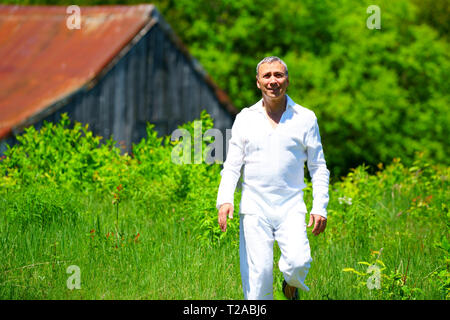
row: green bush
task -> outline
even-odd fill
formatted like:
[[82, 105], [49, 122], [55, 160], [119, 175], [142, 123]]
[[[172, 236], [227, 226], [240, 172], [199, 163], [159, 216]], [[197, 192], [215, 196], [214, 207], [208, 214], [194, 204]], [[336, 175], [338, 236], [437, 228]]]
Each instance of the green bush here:
[[[52, 266], [76, 258], [96, 269], [101, 278], [103, 263], [113, 264], [116, 277], [123, 276], [125, 270], [130, 270], [133, 276], [139, 278], [138, 268], [149, 254], [161, 266], [167, 261], [176, 261], [178, 267], [220, 260], [220, 264], [234, 270], [229, 250], [238, 253], [240, 189], [235, 198], [235, 219], [229, 221], [226, 233], [220, 232], [215, 204], [220, 178], [220, 164], [177, 164], [172, 161], [172, 154], [183, 141], [171, 141], [169, 136], [159, 138], [151, 125], [147, 126], [147, 136], [134, 146], [132, 155], [121, 154], [112, 138], [104, 144], [86, 128], [77, 123], [72, 126], [64, 115], [59, 123], [45, 125], [40, 131], [30, 128], [18, 139], [19, 143], [10, 148], [0, 163], [0, 241], [7, 253], [2, 263], [6, 266], [1, 283], [26, 281], [11, 276], [26, 268], [42, 291], [34, 291], [31, 297], [41, 297], [46, 294], [38, 271], [31, 271], [36, 266], [47, 266], [50, 274], [55, 274]], [[423, 154], [416, 154], [412, 166], [407, 166], [398, 158], [386, 166], [379, 164], [376, 174], [370, 174], [366, 166], [357, 167], [339, 181], [331, 183], [327, 230], [322, 236], [314, 237], [308, 231], [315, 262], [308, 277], [316, 281], [314, 298], [327, 297], [386, 299], [412, 299], [431, 298], [448, 299], [448, 230], [450, 218], [448, 203], [450, 167], [430, 163]], [[366, 286], [371, 275], [367, 265], [378, 265], [380, 272], [380, 289], [372, 290]], [[214, 258], [209, 261], [186, 261], [192, 252], [200, 249]], [[198, 120], [202, 125], [202, 135], [213, 126], [213, 120], [204, 111]], [[12, 285], [2, 288], [5, 295], [23, 296], [25, 292]], [[304, 197], [310, 210], [312, 202], [311, 183], [307, 181]], [[182, 126], [194, 138], [195, 121]], [[382, 259], [375, 259], [373, 249], [384, 248]], [[353, 275], [341, 272], [345, 268], [358, 276], [355, 285]], [[87, 292], [95, 296], [95, 282]], [[153, 278], [147, 278], [142, 286], [147, 287]], [[205, 138], [202, 142], [203, 149], [211, 141]], [[110, 279], [103, 279], [109, 289]], [[154, 261], [147, 261], [146, 267], [153, 265]], [[36, 256], [45, 260], [36, 263]], [[185, 274], [191, 275], [197, 273], [189, 270]], [[126, 288], [135, 288], [125, 283]]]
[[[172, 211], [175, 207], [184, 209], [183, 218], [192, 224], [200, 242], [204, 244], [215, 243], [227, 235], [221, 232], [216, 222], [217, 218], [215, 203], [217, 189], [220, 182], [220, 165], [192, 164], [179, 165], [173, 162], [171, 157], [174, 149], [181, 141], [171, 141], [170, 136], [159, 137], [151, 124], [147, 125], [147, 136], [132, 148], [132, 155], [122, 154], [112, 138], [101, 144], [101, 137], [94, 137], [87, 127], [75, 122], [72, 127], [66, 114], [63, 114], [60, 122], [56, 124], [47, 123], [38, 131], [33, 127], [27, 128], [24, 134], [17, 137], [18, 143], [5, 152], [5, 157], [0, 163], [0, 186], [12, 193], [21, 191], [24, 187], [33, 190], [34, 186], [46, 186], [50, 195], [55, 189], [62, 188], [61, 195], [65, 192], [80, 192], [86, 195], [91, 194], [109, 198], [114, 207], [110, 209], [118, 215], [123, 201], [134, 199], [135, 206], [141, 206], [149, 216]], [[194, 146], [194, 122], [199, 121], [202, 125], [202, 136], [209, 129], [213, 128], [213, 120], [204, 110], [199, 118], [180, 127], [191, 134], [191, 145]], [[54, 208], [41, 209], [48, 215], [65, 215], [57, 212], [59, 205]], [[48, 197], [40, 194], [30, 196], [33, 200]], [[205, 150], [209, 139], [204, 138], [202, 142], [202, 150]], [[32, 202], [30, 206], [44, 206], [48, 203]], [[229, 230], [237, 231], [237, 224]], [[192, 158], [194, 161], [194, 151], [192, 147]], [[199, 193], [205, 197], [199, 198]]]
[[[448, 37], [448, 24], [449, 7], [445, 0], [431, 1], [405, 0], [391, 1], [387, 0], [371, 1], [348, 0], [344, 1], [282, 0], [270, 6], [263, 0], [219, 1], [201, 0], [154, 0], [154, 4], [219, 86], [225, 90], [238, 108], [248, 107], [261, 98], [255, 83], [255, 66], [264, 56], [278, 55], [288, 63], [291, 84], [288, 93], [296, 102], [315, 111], [318, 116], [327, 162], [334, 177], [345, 175], [350, 169], [366, 163], [373, 173], [378, 163], [388, 163], [399, 156], [406, 165], [411, 165], [418, 150], [435, 163], [449, 164], [449, 126], [450, 83], [448, 79], [450, 68]], [[366, 11], [369, 5], [379, 5], [381, 17], [381, 29], [369, 30], [366, 25], [369, 15]], [[77, 5], [110, 4], [138, 4], [139, 0], [81, 0]], [[68, 0], [27, 0], [23, 4], [73, 4]]]
[[6, 177], [2, 181], [7, 185], [19, 183], [25, 185], [37, 183], [54, 186], [61, 186], [65, 188], [85, 192], [96, 190], [104, 192], [111, 191], [121, 183], [125, 184], [130, 180], [129, 171], [133, 160], [126, 154], [121, 157], [119, 148], [115, 147], [115, 143], [111, 138], [101, 145], [101, 137], [94, 137], [92, 132], [88, 130], [88, 125], [84, 126], [77, 122], [72, 126], [67, 114], [62, 114], [59, 124], [45, 122], [39, 132], [32, 126], [26, 129], [24, 134], [17, 136], [18, 144], [4, 152], [6, 158], [0, 163], [0, 173]]
[[[432, 161], [449, 164], [449, 119], [450, 88], [448, 78], [450, 65], [448, 40], [434, 29], [435, 24], [430, 16], [446, 14], [435, 10], [436, 3], [403, 0], [370, 2], [352, 1], [301, 1], [281, 0], [274, 6], [267, 7], [264, 1], [165, 1], [156, 2], [169, 22], [188, 45], [191, 51], [222, 88], [226, 89], [237, 108], [249, 107], [261, 97], [255, 85], [255, 65], [266, 55], [277, 55], [284, 59], [289, 67], [290, 85], [288, 93], [296, 102], [315, 111], [318, 117], [328, 165], [335, 178], [364, 163], [370, 166], [373, 172], [379, 162], [388, 163], [400, 155], [405, 165], [411, 165], [416, 152], [421, 151]], [[377, 4], [381, 12], [381, 30], [366, 28], [367, 6]]]

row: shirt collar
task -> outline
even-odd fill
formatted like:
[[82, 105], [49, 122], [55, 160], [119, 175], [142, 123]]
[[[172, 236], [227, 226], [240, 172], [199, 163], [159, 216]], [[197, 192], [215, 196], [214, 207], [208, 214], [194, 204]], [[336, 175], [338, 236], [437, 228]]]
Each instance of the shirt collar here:
[[[287, 101], [286, 104], [286, 110], [291, 109], [293, 110], [293, 108], [295, 104], [295, 102], [286, 94]], [[263, 99], [262, 99], [258, 102], [258, 106], [257, 110], [261, 113], [265, 112], [264, 111], [263, 104]]]

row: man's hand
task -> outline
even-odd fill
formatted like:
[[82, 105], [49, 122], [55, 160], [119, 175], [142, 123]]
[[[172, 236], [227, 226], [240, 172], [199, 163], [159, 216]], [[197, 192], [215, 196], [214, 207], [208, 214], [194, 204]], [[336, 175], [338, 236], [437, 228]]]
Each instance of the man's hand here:
[[313, 224], [314, 222], [314, 227], [312, 231], [312, 233], [316, 236], [323, 232], [325, 230], [327, 222], [327, 219], [319, 215], [311, 214], [310, 213], [310, 218], [309, 223], [307, 227], [311, 227]]
[[220, 228], [222, 232], [225, 232], [227, 227], [227, 214], [229, 219], [233, 219], [233, 214], [234, 208], [232, 204], [230, 203], [225, 203], [220, 206], [218, 213], [218, 221]]

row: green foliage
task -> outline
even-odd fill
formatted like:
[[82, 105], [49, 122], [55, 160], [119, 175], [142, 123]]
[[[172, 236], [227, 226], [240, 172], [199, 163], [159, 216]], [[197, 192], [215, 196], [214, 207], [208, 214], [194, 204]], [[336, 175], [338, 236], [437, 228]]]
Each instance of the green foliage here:
[[[335, 215], [336, 221], [335, 227], [343, 232], [357, 233], [364, 236], [366, 240], [380, 231], [380, 227], [386, 222], [402, 219], [406, 224], [411, 219], [416, 219], [425, 225], [431, 222], [431, 217], [437, 218], [442, 227], [446, 228], [449, 217], [446, 202], [450, 195], [448, 190], [449, 186], [448, 176], [450, 172], [448, 167], [432, 166], [424, 161], [423, 154], [418, 154], [413, 166], [409, 168], [405, 167], [397, 157], [393, 163], [385, 168], [380, 163], [379, 168], [384, 170], [379, 171], [374, 175], [369, 175], [366, 168], [362, 166], [352, 170], [343, 180], [333, 185], [333, 193], [335, 197], [330, 200], [331, 215]], [[352, 230], [355, 226], [359, 230]], [[361, 212], [365, 213], [362, 217]]]
[[417, 6], [419, 10], [418, 15], [419, 22], [428, 24], [432, 26], [439, 31], [440, 35], [447, 38], [448, 41], [448, 37], [450, 30], [450, 22], [448, 18], [450, 15], [450, 7], [446, 0], [415, 0], [414, 2]]
[[[157, 0], [152, 1], [190, 50], [221, 88], [225, 90], [238, 108], [250, 106], [261, 97], [255, 83], [255, 67], [264, 56], [277, 55], [284, 59], [289, 67], [290, 85], [288, 93], [296, 102], [315, 111], [318, 116], [327, 162], [334, 177], [345, 175], [349, 170], [364, 163], [374, 169], [379, 162], [388, 163], [400, 155], [405, 165], [412, 165], [415, 152], [422, 151], [432, 162], [449, 164], [449, 127], [450, 82], [448, 78], [450, 66], [448, 38], [449, 22], [449, 7], [446, 0], [427, 0], [369, 1], [347, 0], [340, 1], [280, 0], [269, 6], [263, 0], [243, 0], [239, 1], [221, 0]], [[369, 5], [379, 5], [381, 17], [381, 29], [369, 30], [366, 25], [369, 15], [366, 11]], [[77, 5], [112, 4], [138, 4], [138, 0], [80, 0]], [[73, 4], [68, 0], [27, 0], [22, 4]], [[18, 3], [10, 0], [6, 3]]]
[[[448, 164], [449, 149], [447, 140], [449, 124], [448, 110], [450, 90], [448, 76], [450, 66], [449, 51], [444, 25], [441, 34], [435, 31], [436, 21], [432, 17], [444, 17], [448, 9], [443, 2], [393, 1], [362, 2], [358, 1], [278, 1], [276, 6], [267, 7], [263, 1], [160, 1], [156, 2], [165, 17], [187, 44], [193, 54], [211, 74], [218, 84], [228, 92], [236, 106], [240, 108], [253, 104], [261, 96], [255, 85], [255, 65], [266, 55], [277, 55], [283, 58], [289, 67], [290, 85], [288, 93], [295, 101], [315, 111], [318, 116], [327, 160], [333, 176], [339, 176], [363, 163], [375, 168], [379, 162], [388, 163], [400, 155], [406, 165], [411, 165], [416, 151], [423, 151], [429, 159]], [[381, 30], [371, 30], [366, 27], [367, 6], [377, 4], [381, 11]], [[437, 7], [447, 8], [438, 12]]]
[[84, 212], [80, 204], [75, 201], [71, 197], [67, 197], [67, 193], [60, 188], [48, 185], [32, 184], [34, 185], [23, 186], [18, 190], [7, 190], [8, 192], [2, 195], [0, 203], [0, 210], [5, 217], [9, 220], [20, 224], [23, 228], [30, 224], [36, 225], [42, 228], [47, 228], [53, 224], [60, 224], [69, 222], [73, 224], [77, 223], [80, 217]]
[[441, 240], [435, 242], [435, 247], [441, 250], [442, 256], [441, 262], [439, 268], [431, 274], [432, 278], [438, 283], [440, 291], [441, 291], [442, 299], [450, 300], [450, 270], [449, 266], [450, 260], [450, 242], [446, 236], [442, 236]]
[[[449, 168], [444, 166], [431, 166], [420, 153], [411, 168], [405, 167], [397, 157], [392, 164], [384, 168], [380, 163], [378, 172], [374, 175], [369, 175], [364, 167], [357, 167], [341, 181], [334, 184], [328, 219], [335, 222], [329, 228], [328, 243], [348, 241], [363, 253], [368, 248], [382, 246], [391, 251], [401, 243], [408, 243], [409, 249], [400, 256], [392, 260], [389, 267], [379, 258], [382, 252], [372, 252], [372, 262], [358, 262], [358, 265], [377, 266], [379, 272], [378, 276], [381, 284], [379, 290], [375, 290], [368, 284], [374, 276], [368, 271], [345, 267], [343, 271], [357, 274], [357, 288], [376, 299], [424, 299], [423, 292], [416, 283], [423, 280], [411, 276], [411, 269], [419, 262], [411, 258], [415, 249], [425, 254], [430, 250], [440, 257], [437, 268], [423, 277], [440, 290], [442, 299], [448, 299], [449, 282], [448, 261], [448, 230], [450, 219], [447, 203], [449, 196]], [[386, 259], [392, 259], [385, 253]], [[436, 251], [439, 247], [442, 252]]]
[[[216, 222], [217, 216], [215, 205], [216, 192], [220, 181], [220, 164], [208, 165], [201, 161], [204, 153], [200, 152], [200, 163], [195, 165], [194, 160], [198, 156], [193, 147], [189, 151], [193, 164], [177, 164], [171, 159], [174, 148], [183, 141], [171, 141], [170, 136], [159, 137], [151, 124], [147, 125], [147, 137], [142, 139], [138, 144], [134, 145], [132, 155], [122, 154], [112, 138], [101, 144], [101, 137], [94, 137], [87, 127], [76, 122], [71, 129], [67, 115], [63, 114], [59, 124], [46, 123], [38, 132], [34, 127], [27, 128], [25, 133], [17, 138], [18, 144], [6, 151], [5, 157], [0, 163], [0, 187], [11, 192], [26, 192], [21, 190], [30, 186], [41, 185], [50, 190], [61, 188], [67, 191], [83, 192], [87, 195], [93, 193], [111, 199], [112, 209], [119, 223], [119, 204], [125, 200], [133, 199], [152, 215], [157, 212], [168, 211], [168, 204], [185, 209], [182, 217], [194, 226], [194, 230], [200, 243], [209, 245], [215, 244], [228, 235], [237, 233], [237, 224], [231, 223], [230, 233], [222, 234]], [[203, 152], [213, 138], [203, 136], [206, 131], [213, 128], [213, 120], [204, 110], [199, 119], [185, 124], [179, 128], [188, 131], [192, 146], [197, 135], [201, 141], [201, 145]], [[48, 210], [39, 202], [38, 207], [43, 209], [36, 214], [53, 214], [54, 210]], [[201, 132], [195, 133], [193, 128], [201, 128]], [[203, 198], [198, 198], [198, 194], [204, 194]]]
[[[194, 232], [200, 244], [210, 246], [220, 244], [221, 241], [231, 241], [237, 246], [238, 235], [238, 220], [230, 221], [227, 233], [222, 233], [217, 222], [217, 214], [216, 203], [217, 191], [220, 181], [220, 164], [206, 165], [204, 161], [205, 157], [205, 151], [209, 143], [213, 142], [211, 137], [203, 137], [206, 131], [213, 128], [213, 122], [207, 111], [202, 111], [199, 119], [185, 124], [179, 127], [189, 132], [191, 139], [191, 150], [190, 158], [193, 164], [189, 165], [175, 165], [177, 170], [172, 171], [175, 173], [174, 177], [181, 189], [181, 193], [184, 197], [184, 210], [191, 213], [186, 218], [188, 223], [192, 223]], [[202, 152], [196, 152], [194, 145], [196, 139], [201, 139]], [[238, 210], [238, 196], [235, 205], [236, 210]], [[202, 131], [194, 132], [200, 128]], [[175, 145], [181, 141], [174, 142]]]
[[[367, 267], [367, 271], [358, 271], [353, 268], [344, 268], [342, 271], [356, 274], [358, 280], [355, 287], [364, 290], [374, 290], [374, 295], [379, 299], [411, 300], [415, 300], [423, 292], [418, 288], [407, 286], [407, 269], [404, 274], [396, 270], [388, 272], [386, 266], [380, 258], [381, 252], [382, 250], [379, 251], [372, 251], [371, 255], [373, 256], [371, 263], [364, 261], [358, 262], [358, 265]], [[374, 258], [375, 254], [379, 257]]]
[[33, 127], [25, 128], [25, 133], [17, 138], [18, 144], [4, 153], [6, 157], [0, 165], [0, 172], [7, 176], [1, 182], [7, 186], [19, 183], [25, 185], [39, 183], [43, 185], [62, 186], [68, 189], [80, 190], [87, 192], [95, 190], [106, 192], [112, 191], [115, 186], [128, 181], [130, 164], [133, 160], [127, 155], [120, 156], [120, 149], [114, 146], [115, 142], [111, 138], [103, 144], [100, 143], [101, 137], [95, 137], [88, 129], [88, 125], [84, 126], [77, 122], [70, 129], [70, 121], [67, 115], [63, 114], [58, 125], [45, 122], [39, 132]]
[[[122, 154], [112, 138], [102, 144], [100, 137], [94, 137], [88, 128], [76, 123], [71, 127], [68, 119], [64, 114], [58, 124], [45, 124], [39, 131], [31, 128], [18, 138], [19, 143], [10, 148], [0, 163], [0, 242], [6, 253], [3, 264], [8, 270], [0, 274], [1, 283], [12, 281], [8, 274], [24, 265], [36, 266], [34, 254], [43, 253], [42, 267], [51, 264], [58, 265], [62, 260], [81, 259], [80, 254], [93, 264], [109, 264], [119, 275], [126, 270], [135, 275], [145, 256], [162, 257], [158, 265], [179, 255], [178, 265], [186, 266], [186, 257], [193, 249], [207, 252], [216, 258], [221, 252], [227, 271], [234, 263], [227, 260], [231, 252], [238, 253], [240, 189], [235, 198], [235, 218], [228, 222], [227, 232], [223, 233], [219, 229], [215, 204], [220, 178], [220, 164], [177, 164], [172, 159], [175, 148], [186, 141], [171, 141], [170, 137], [158, 137], [151, 124], [147, 128], [147, 136], [134, 146], [132, 155]], [[386, 167], [380, 163], [376, 174], [369, 174], [367, 166], [358, 166], [341, 180], [331, 184], [326, 234], [316, 237], [309, 235], [315, 263], [308, 277], [317, 281], [323, 278], [325, 290], [315, 294], [314, 298], [414, 299], [431, 298], [448, 299], [449, 285], [448, 256], [448, 230], [450, 219], [448, 207], [450, 170], [448, 166], [430, 164], [424, 154], [417, 154], [412, 165], [406, 167], [398, 157]], [[191, 140], [189, 155], [193, 161], [196, 156], [193, 146], [200, 133], [203, 152], [212, 139], [203, 137], [205, 132], [213, 127], [213, 120], [203, 111], [199, 119], [179, 127], [189, 133], [184, 139]], [[29, 298], [39, 298], [47, 290], [40, 286], [39, 275], [26, 273], [40, 291], [30, 293]], [[22, 291], [0, 288], [0, 294], [23, 297]], [[21, 245], [19, 234], [30, 235], [24, 240], [26, 249], [19, 254], [11, 254]], [[305, 190], [305, 200], [311, 208], [311, 183], [307, 181], [308, 186]], [[357, 275], [356, 283], [350, 275], [342, 277], [342, 269]], [[379, 252], [370, 252], [369, 248], [384, 248], [382, 260]], [[374, 280], [375, 272], [379, 272], [380, 288]], [[184, 239], [174, 245], [170, 239]], [[70, 247], [77, 245], [76, 255]], [[54, 234], [53, 238], [45, 240], [48, 234]], [[147, 268], [154, 262], [147, 261]]]

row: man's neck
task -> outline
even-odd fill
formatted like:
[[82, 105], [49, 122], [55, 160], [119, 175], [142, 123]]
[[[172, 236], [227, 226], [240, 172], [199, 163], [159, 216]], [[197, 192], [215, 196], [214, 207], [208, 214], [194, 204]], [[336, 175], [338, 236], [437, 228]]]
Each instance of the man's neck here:
[[263, 106], [268, 114], [276, 115], [280, 115], [281, 114], [285, 111], [287, 102], [287, 98], [285, 94], [284, 96], [278, 99], [270, 99], [266, 97], [263, 96]]

